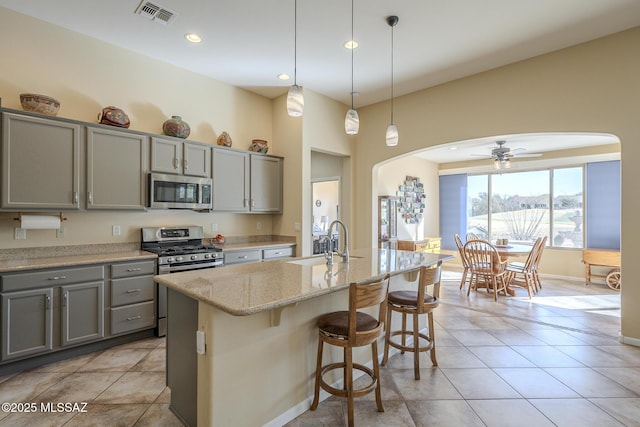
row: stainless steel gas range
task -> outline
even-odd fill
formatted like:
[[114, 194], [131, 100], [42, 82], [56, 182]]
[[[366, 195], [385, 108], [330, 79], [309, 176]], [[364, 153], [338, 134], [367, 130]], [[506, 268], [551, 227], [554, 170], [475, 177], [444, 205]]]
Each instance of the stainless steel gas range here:
[[[158, 275], [207, 268], [223, 267], [223, 253], [221, 249], [203, 244], [202, 240], [204, 236], [203, 228], [199, 226], [173, 226], [171, 227], [149, 227], [141, 229], [141, 249], [147, 251], [158, 254]], [[163, 285], [158, 285], [157, 312], [158, 325], [156, 331], [157, 336], [166, 336], [166, 317], [167, 313], [166, 298], [167, 291]]]

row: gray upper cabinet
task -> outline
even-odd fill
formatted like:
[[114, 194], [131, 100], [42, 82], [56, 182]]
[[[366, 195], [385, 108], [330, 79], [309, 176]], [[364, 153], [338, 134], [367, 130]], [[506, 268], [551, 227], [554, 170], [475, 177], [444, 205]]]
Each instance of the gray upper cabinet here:
[[250, 163], [249, 154], [244, 152], [220, 149], [213, 148], [213, 161], [213, 211], [244, 212], [249, 212], [249, 203]]
[[76, 124], [4, 112], [2, 116], [2, 192], [1, 207], [7, 209], [80, 209], [79, 192], [80, 160], [79, 150], [80, 146], [80, 126]]
[[99, 128], [87, 127], [87, 194], [86, 205], [87, 209], [102, 209], [141, 210], [145, 209], [146, 197], [146, 174], [148, 170], [148, 137], [144, 135]]
[[156, 137], [151, 137], [151, 169], [153, 172], [207, 177], [211, 177], [211, 147], [202, 144]]
[[282, 213], [283, 158], [226, 149], [214, 148], [213, 153], [213, 211], [270, 213]]
[[251, 178], [250, 191], [251, 197], [250, 208], [253, 212], [276, 213], [282, 212], [283, 165], [282, 158], [257, 155], [251, 155]]

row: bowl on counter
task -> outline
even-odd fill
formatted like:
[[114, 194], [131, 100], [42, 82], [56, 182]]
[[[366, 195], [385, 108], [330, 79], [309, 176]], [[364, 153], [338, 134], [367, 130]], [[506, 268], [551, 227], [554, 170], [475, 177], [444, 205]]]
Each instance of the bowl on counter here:
[[28, 93], [20, 94], [20, 100], [22, 107], [25, 111], [34, 112], [51, 116], [56, 116], [60, 107], [60, 102], [54, 98], [45, 95]]

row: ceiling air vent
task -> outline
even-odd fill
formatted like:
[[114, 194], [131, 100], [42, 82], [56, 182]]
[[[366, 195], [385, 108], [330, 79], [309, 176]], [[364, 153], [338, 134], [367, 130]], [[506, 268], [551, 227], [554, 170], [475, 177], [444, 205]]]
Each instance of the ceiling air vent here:
[[136, 10], [136, 14], [138, 14], [150, 20], [152, 20], [162, 24], [167, 24], [171, 22], [175, 17], [176, 13], [155, 3], [145, 0], [143, 0]]

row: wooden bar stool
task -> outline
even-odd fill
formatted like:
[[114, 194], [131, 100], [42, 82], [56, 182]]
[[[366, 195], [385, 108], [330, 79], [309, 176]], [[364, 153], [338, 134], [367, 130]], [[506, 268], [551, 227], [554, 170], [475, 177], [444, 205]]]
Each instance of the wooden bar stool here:
[[[320, 386], [324, 390], [333, 395], [347, 398], [348, 408], [348, 426], [354, 426], [354, 398], [364, 395], [375, 389], [378, 412], [384, 412], [382, 404], [378, 360], [377, 339], [383, 335], [385, 323], [389, 282], [390, 275], [388, 273], [382, 281], [365, 284], [350, 283], [349, 292], [349, 310], [330, 313], [320, 316], [317, 322], [319, 330], [319, 334], [314, 396], [311, 411], [318, 408]], [[343, 347], [344, 361], [322, 366], [323, 343]], [[371, 344], [373, 369], [352, 361], [352, 348]], [[343, 390], [330, 386], [323, 378], [326, 373], [335, 369], [343, 369]], [[370, 376], [371, 383], [360, 389], [353, 389], [353, 372], [354, 368]], [[357, 310], [379, 305], [378, 318]]]
[[[419, 353], [429, 351], [433, 366], [437, 366], [433, 315], [433, 311], [439, 304], [441, 268], [442, 260], [437, 265], [433, 267], [421, 267], [419, 275], [417, 291], [407, 290], [390, 292], [388, 298], [387, 324], [384, 357], [381, 365], [385, 366], [388, 360], [389, 346], [399, 349], [403, 355], [405, 351], [414, 352], [414, 376], [416, 380], [420, 380]], [[394, 311], [402, 314], [402, 330], [391, 331], [391, 316]], [[419, 318], [420, 314], [427, 314], [429, 336], [419, 332]], [[407, 330], [407, 314], [413, 315], [413, 330]], [[413, 342], [411, 346], [406, 345], [406, 336], [413, 336]], [[429, 295], [426, 288], [430, 285], [434, 285], [433, 294]], [[401, 343], [393, 342], [392, 337], [401, 335]], [[420, 339], [426, 341], [426, 345], [420, 346]]]

